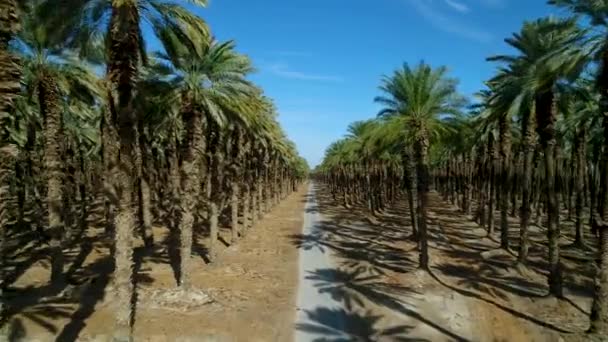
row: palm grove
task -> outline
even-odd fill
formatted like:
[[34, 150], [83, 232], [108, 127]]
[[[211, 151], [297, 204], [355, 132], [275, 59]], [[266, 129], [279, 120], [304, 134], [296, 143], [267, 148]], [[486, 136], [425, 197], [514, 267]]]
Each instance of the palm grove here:
[[[205, 21], [176, 2], [155, 0], [115, 0], [33, 1], [0, 0], [0, 259], [3, 263], [13, 257], [24, 238], [47, 245], [52, 267], [48, 286], [58, 293], [67, 285], [64, 249], [86, 233], [92, 208], [99, 204], [106, 237], [112, 240], [116, 318], [115, 340], [129, 339], [133, 288], [133, 250], [136, 239], [149, 248], [155, 244], [152, 225], [160, 222], [179, 235], [180, 268], [178, 286], [186, 291], [193, 286], [189, 282], [194, 225], [203, 224], [209, 231], [207, 257], [212, 261], [216, 255], [218, 230], [223, 218], [231, 228], [230, 243], [234, 243], [272, 207], [293, 190], [306, 176], [307, 166], [276, 121], [276, 109], [260, 88], [246, 79], [254, 70], [249, 59], [236, 51], [234, 41], [221, 42], [214, 39]], [[7, 338], [10, 308], [2, 303], [0, 310], [2, 328], [1, 341]], [[162, 47], [159, 51], [147, 51], [144, 30], [150, 30]], [[191, 0], [190, 5], [206, 6], [206, 0]], [[7, 285], [4, 265], [0, 265], [4, 289]]]
[[[429, 270], [427, 215], [430, 188], [434, 187], [447, 200], [458, 205], [463, 213], [471, 214], [490, 236], [498, 231], [501, 248], [507, 251], [515, 247], [516, 267], [526, 267], [531, 243], [528, 234], [530, 225], [543, 226], [546, 230], [547, 279], [550, 295], [563, 298], [559, 240], [565, 220], [574, 221], [574, 248], [589, 251], [598, 246], [597, 267], [596, 285], [589, 332], [608, 337], [608, 38], [608, 1], [551, 0], [552, 5], [569, 10], [575, 16], [571, 19], [544, 18], [525, 22], [519, 31], [504, 41], [517, 52], [512, 55], [493, 56], [487, 60], [498, 65], [496, 75], [486, 82], [486, 89], [477, 94], [478, 100], [471, 104], [457, 92], [457, 80], [450, 77], [445, 67], [434, 68], [423, 62], [413, 66], [406, 64], [381, 80], [380, 95], [375, 100], [382, 108], [376, 119], [351, 123], [346, 136], [331, 145], [316, 173], [329, 186], [334, 198], [348, 208], [357, 204], [365, 206], [373, 216], [398, 200], [402, 188], [407, 196], [414, 237], [418, 242], [419, 267]], [[519, 237], [515, 246], [509, 237], [508, 218], [518, 216], [519, 220]]]

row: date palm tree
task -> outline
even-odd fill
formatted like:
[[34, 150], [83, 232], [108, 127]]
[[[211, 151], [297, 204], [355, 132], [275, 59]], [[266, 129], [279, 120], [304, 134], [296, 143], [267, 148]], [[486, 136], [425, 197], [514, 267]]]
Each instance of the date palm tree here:
[[[10, 179], [14, 161], [14, 150], [7, 142], [7, 122], [14, 110], [14, 104], [21, 89], [19, 80], [21, 71], [18, 58], [9, 50], [9, 44], [20, 29], [20, 21], [18, 4], [17, 0], [1, 0], [0, 5], [0, 278], [4, 279], [4, 255], [5, 235], [8, 228], [9, 216]], [[5, 309], [2, 289], [0, 289], [0, 339], [8, 339], [8, 325], [6, 324]]]
[[[215, 141], [211, 136], [220, 134], [227, 121], [242, 123], [244, 118], [236, 114], [246, 113], [247, 109], [243, 102], [254, 101], [258, 89], [245, 78], [253, 69], [248, 58], [235, 52], [233, 41], [227, 42], [209, 42], [200, 55], [187, 50], [187, 45], [171, 44], [166, 55], [159, 55], [166, 65], [172, 68], [170, 83], [174, 94], [172, 103], [181, 114], [185, 131], [182, 146], [182, 168], [180, 237], [181, 235], [181, 257], [180, 286], [187, 288], [189, 284], [188, 278], [190, 274], [189, 268], [192, 244], [192, 228], [200, 185], [207, 169], [207, 161], [205, 157], [209, 145]], [[211, 235], [212, 246], [216, 237]], [[219, 130], [213, 131], [213, 126]], [[211, 208], [215, 212], [218, 208]], [[211, 206], [217, 205], [211, 202]], [[215, 254], [214, 249], [210, 253]]]
[[[495, 183], [498, 187], [497, 191], [499, 199], [497, 205], [500, 210], [500, 234], [501, 248], [509, 250], [509, 227], [508, 223], [509, 195], [510, 188], [509, 183], [509, 177], [511, 173], [511, 126], [514, 114], [509, 109], [513, 101], [513, 93], [506, 86], [498, 91], [495, 90], [501, 86], [500, 81], [504, 75], [500, 72], [495, 78], [487, 83], [491, 90], [490, 96], [487, 100], [486, 107], [482, 113], [480, 119], [492, 121], [498, 126], [498, 149], [500, 161], [499, 160], [498, 175], [499, 181]], [[491, 204], [494, 198], [490, 198]], [[492, 216], [489, 219], [494, 220]], [[490, 215], [494, 214], [491, 211]]]
[[44, 128], [44, 169], [47, 190], [46, 199], [48, 210], [48, 233], [51, 238], [50, 242], [51, 252], [51, 284], [59, 289], [64, 283], [62, 242], [66, 228], [64, 220], [65, 210], [62, 203], [65, 178], [63, 165], [64, 155], [62, 146], [65, 140], [64, 135], [63, 118], [66, 106], [65, 97], [69, 95], [74, 100], [86, 99], [93, 106], [91, 99], [98, 95], [96, 77], [85, 64], [79, 61], [52, 41], [46, 28], [38, 24], [40, 19], [36, 7], [31, 7], [23, 17], [21, 30], [16, 43], [23, 62], [24, 73], [23, 77], [29, 97], [35, 97]]
[[446, 67], [433, 68], [422, 62], [412, 69], [407, 63], [391, 75], [383, 78], [380, 88], [383, 95], [374, 100], [384, 106], [379, 116], [403, 116], [407, 124], [407, 133], [413, 143], [416, 162], [417, 182], [417, 219], [419, 234], [419, 267], [428, 271], [429, 266], [427, 232], [427, 217], [428, 195], [430, 183], [429, 160], [429, 150], [431, 139], [437, 136], [442, 130], [444, 119], [459, 114], [461, 106], [465, 103], [456, 90], [457, 80], [448, 77]]
[[608, 219], [608, 36], [607, 32], [608, 26], [608, 3], [604, 0], [593, 1], [577, 0], [549, 0], [550, 4], [571, 10], [575, 14], [580, 15], [589, 20], [590, 24], [599, 29], [600, 35], [590, 37], [589, 46], [599, 66], [599, 71], [597, 75], [597, 89], [601, 97], [599, 101], [599, 115], [602, 119], [604, 148], [602, 153], [600, 171], [601, 176], [600, 183], [600, 192], [599, 204], [597, 208], [592, 208], [592, 216], [597, 217], [596, 224], [600, 228], [601, 254], [601, 262], [591, 315], [591, 323], [590, 332], [603, 336], [608, 335], [608, 224], [605, 223]]
[[[73, 45], [105, 35], [107, 44], [107, 66], [109, 121], [107, 125], [114, 127], [118, 140], [117, 155], [110, 156], [114, 183], [108, 195], [117, 210], [115, 221], [115, 255], [116, 321], [115, 338], [119, 340], [128, 339], [130, 335], [130, 328], [132, 283], [132, 267], [131, 230], [135, 225], [134, 200], [137, 167], [136, 162], [138, 127], [137, 117], [133, 107], [140, 64], [147, 62], [142, 27], [144, 23], [149, 23], [162, 42], [165, 36], [178, 37], [194, 51], [201, 51], [209, 34], [204, 21], [177, 3], [154, 0], [75, 0], [67, 4], [61, 0], [50, 0], [45, 2], [42, 13], [51, 14], [44, 22], [55, 29], [57, 34], [68, 38], [68, 43]], [[192, 4], [206, 6], [206, 0], [192, 0]]]
[[[506, 93], [513, 89], [519, 89], [519, 93], [513, 96], [511, 112], [527, 113], [526, 104], [534, 103], [534, 110], [536, 117], [536, 128], [544, 154], [545, 184], [547, 193], [548, 221], [547, 230], [549, 245], [549, 262], [550, 272], [548, 278], [551, 295], [562, 297], [562, 280], [559, 251], [558, 200], [555, 184], [556, 174], [555, 154], [556, 138], [555, 134], [556, 108], [556, 85], [559, 80], [568, 77], [574, 78], [580, 71], [584, 61], [580, 45], [584, 32], [578, 28], [574, 20], [568, 19], [543, 18], [530, 22], [525, 22], [520, 32], [505, 41], [520, 53], [515, 56], [497, 56], [492, 59], [507, 62], [510, 69], [501, 78], [505, 81], [503, 87]], [[524, 120], [528, 131], [530, 125], [528, 120]]]

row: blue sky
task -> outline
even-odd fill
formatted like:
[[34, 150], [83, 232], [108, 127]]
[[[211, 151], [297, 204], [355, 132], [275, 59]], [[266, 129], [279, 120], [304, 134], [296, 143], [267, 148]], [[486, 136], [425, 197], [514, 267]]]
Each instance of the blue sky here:
[[379, 109], [373, 102], [381, 76], [390, 73], [404, 62], [416, 63], [423, 59], [434, 66], [445, 65], [449, 67], [452, 76], [459, 78], [461, 92], [468, 95], [475, 93], [492, 74], [496, 66], [484, 60], [489, 55], [510, 52], [502, 40], [519, 29], [524, 20], [564, 12], [546, 5], [544, 0], [377, 0], [373, 1], [351, 0], [212, 0], [208, 8], [194, 10], [209, 23], [215, 36], [220, 40], [235, 39], [238, 50], [250, 56], [259, 71], [251, 77], [275, 100], [280, 113], [279, 119], [290, 138], [296, 143], [301, 154], [314, 166], [321, 161], [326, 146], [344, 134], [349, 122], [374, 117]]

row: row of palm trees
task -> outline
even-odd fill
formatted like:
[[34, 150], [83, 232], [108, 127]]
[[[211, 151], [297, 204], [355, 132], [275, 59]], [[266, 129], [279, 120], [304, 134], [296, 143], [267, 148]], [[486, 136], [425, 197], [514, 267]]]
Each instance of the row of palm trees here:
[[[590, 331], [601, 336], [608, 336], [608, 181], [608, 72], [608, 41], [605, 30], [608, 18], [608, 10], [603, 1], [551, 0], [550, 4], [571, 10], [577, 17], [561, 19], [546, 18], [525, 22], [520, 31], [504, 41], [516, 50], [516, 54], [490, 57], [489, 61], [499, 63], [496, 75], [485, 83], [488, 88], [479, 93], [473, 105], [457, 92], [457, 80], [450, 78], [445, 67], [434, 68], [422, 62], [414, 67], [407, 64], [382, 80], [379, 97], [375, 101], [383, 107], [376, 119], [351, 124], [348, 135], [330, 146], [317, 172], [329, 186], [336, 199], [342, 200], [347, 207], [356, 202], [364, 202], [373, 215], [399, 199], [400, 188], [406, 189], [414, 235], [419, 247], [421, 268], [428, 269], [429, 263], [426, 226], [429, 189], [431, 185], [465, 213], [472, 214], [490, 235], [494, 233], [496, 223], [500, 230], [501, 249], [510, 250], [508, 216], [519, 216], [520, 223], [517, 266], [524, 266], [528, 259], [530, 224], [544, 225], [547, 231], [548, 253], [548, 283], [551, 296], [563, 297], [559, 239], [564, 214], [575, 222], [575, 246], [583, 250], [594, 250], [599, 243], [599, 264]], [[494, 219], [495, 211], [500, 213], [498, 221]]]
[[[213, 261], [217, 253], [216, 241], [223, 214], [228, 213], [232, 244], [260, 219], [265, 212], [294, 190], [306, 178], [307, 166], [277, 122], [277, 112], [272, 102], [248, 77], [254, 70], [248, 57], [237, 52], [233, 41], [222, 42], [214, 39], [205, 21], [176, 2], [153, 0], [80, 0], [67, 2], [56, 0], [1, 0], [0, 5], [0, 260], [1, 279], [6, 279], [4, 261], [13, 256], [8, 243], [28, 231], [34, 239], [47, 240], [51, 257], [51, 286], [59, 291], [66, 286], [64, 249], [87, 229], [96, 204], [101, 201], [103, 208], [103, 226], [113, 239], [114, 275], [116, 318], [115, 339], [129, 339], [130, 333], [134, 235], [140, 236], [147, 247], [155, 245], [152, 224], [161, 222], [180, 235], [180, 259], [179, 286], [186, 290], [193, 286], [190, 281], [193, 226], [203, 223], [209, 230], [208, 258]], [[163, 48], [158, 51], [148, 51], [146, 47], [148, 37], [142, 33], [150, 28]], [[0, 306], [1, 323], [6, 334], [7, 309]], [[189, 3], [205, 7], [206, 1], [196, 0]]]

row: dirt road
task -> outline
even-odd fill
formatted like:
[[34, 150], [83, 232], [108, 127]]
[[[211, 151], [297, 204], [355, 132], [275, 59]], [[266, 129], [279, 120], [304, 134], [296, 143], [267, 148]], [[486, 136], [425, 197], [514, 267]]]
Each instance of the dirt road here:
[[[421, 287], [399, 285], [397, 274], [414, 270], [414, 263], [408, 259], [406, 251], [393, 244], [401, 242], [403, 232], [382, 230], [359, 220], [351, 220], [339, 215], [333, 215], [329, 207], [320, 208], [317, 202], [317, 187], [312, 183], [307, 198], [302, 234], [300, 238], [299, 283], [295, 332], [295, 342], [324, 341], [393, 341], [415, 336], [418, 341], [465, 341], [470, 340], [450, 330], [450, 316], [459, 318], [460, 329], [469, 335], [468, 326], [461, 322], [470, 319], [466, 302], [452, 296], [443, 297], [441, 292], [425, 290]], [[419, 283], [421, 274], [413, 271], [409, 284]]]
[[[296, 316], [294, 334], [296, 341], [537, 341], [557, 341], [561, 332], [565, 339], [585, 321], [585, 312], [589, 306], [588, 299], [570, 295], [574, 304], [545, 297], [544, 278], [540, 272], [534, 269], [524, 276], [511, 267], [514, 261], [513, 255], [492, 254], [498, 246], [494, 239], [488, 239], [485, 232], [455, 207], [441, 200], [436, 194], [432, 194], [429, 213], [429, 242], [431, 262], [430, 272], [417, 269], [417, 245], [412, 239], [407, 206], [402, 202], [373, 218], [368, 217], [364, 205], [346, 209], [333, 199], [325, 188], [312, 184], [307, 196], [302, 233], [293, 239], [300, 252]], [[544, 255], [535, 249], [535, 259]]]
[[[326, 327], [335, 327], [335, 329], [314, 329], [319, 320], [316, 313], [323, 312], [328, 312], [344, 310], [343, 303], [333, 298], [329, 292], [320, 292], [314, 275], [318, 270], [331, 269], [335, 266], [328, 249], [318, 248], [301, 248], [299, 262], [299, 285], [298, 290], [295, 339], [296, 342], [307, 342], [329, 337], [338, 338], [347, 338], [343, 333], [346, 323], [342, 317], [331, 315], [321, 319]], [[305, 236], [321, 238], [323, 233], [320, 229], [321, 215], [318, 210], [315, 193], [315, 188], [312, 183], [309, 188], [305, 209], [302, 233]]]

